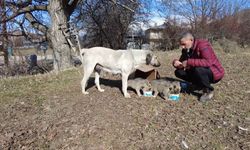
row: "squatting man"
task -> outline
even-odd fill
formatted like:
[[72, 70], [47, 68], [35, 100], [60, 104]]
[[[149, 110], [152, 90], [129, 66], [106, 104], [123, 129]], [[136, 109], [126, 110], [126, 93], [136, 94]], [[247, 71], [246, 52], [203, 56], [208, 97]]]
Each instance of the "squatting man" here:
[[175, 73], [176, 77], [177, 77], [191, 83], [192, 86], [188, 86], [190, 90], [201, 89], [203, 90], [202, 96], [198, 99], [202, 102], [206, 101], [211, 100], [214, 94], [214, 88], [210, 85], [218, 82], [223, 78], [224, 74], [224, 69], [221, 64], [216, 55], [211, 45], [207, 40], [195, 39], [193, 35], [190, 33], [184, 33], [180, 39], [180, 44], [182, 49], [182, 53], [179, 59], [174, 59], [173, 62], [173, 66], [176, 68]]

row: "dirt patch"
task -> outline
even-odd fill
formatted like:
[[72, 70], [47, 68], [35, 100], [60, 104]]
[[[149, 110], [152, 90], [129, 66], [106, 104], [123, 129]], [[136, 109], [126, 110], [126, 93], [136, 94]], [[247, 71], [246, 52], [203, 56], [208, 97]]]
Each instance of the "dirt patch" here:
[[[81, 75], [81, 68], [77, 69], [69, 70], [58, 75], [52, 74], [16, 78], [2, 79], [0, 83], [1, 90], [0, 95], [1, 99], [0, 114], [0, 149], [183, 149], [187, 148], [192, 149], [250, 149], [250, 108], [249, 104], [250, 88], [250, 70], [249, 59], [250, 53], [242, 54], [231, 54], [219, 53], [218, 56], [222, 62], [226, 70], [226, 74], [224, 78], [221, 82], [214, 86], [216, 90], [214, 100], [207, 103], [200, 103], [194, 95], [186, 95], [182, 94], [180, 102], [165, 101], [159, 97], [155, 98], [139, 97], [132, 91], [129, 92], [133, 98], [128, 99], [124, 98], [121, 92], [121, 83], [119, 76], [112, 77], [104, 74], [100, 82], [106, 92], [100, 93], [94, 86], [94, 81], [92, 77], [88, 87], [89, 95], [82, 95], [80, 87]], [[159, 72], [162, 77], [174, 77], [171, 62], [173, 58], [178, 56], [180, 52], [160, 52], [159, 54], [162, 65], [159, 69]]]

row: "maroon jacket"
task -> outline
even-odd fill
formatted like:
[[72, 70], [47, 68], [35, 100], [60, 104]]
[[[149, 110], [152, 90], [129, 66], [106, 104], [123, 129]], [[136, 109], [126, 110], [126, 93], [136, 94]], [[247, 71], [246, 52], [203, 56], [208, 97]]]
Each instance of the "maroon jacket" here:
[[186, 50], [182, 50], [182, 54], [180, 58], [180, 60], [181, 62], [185, 60], [187, 60], [187, 65], [191, 67], [209, 67], [213, 74], [214, 81], [216, 81], [222, 79], [224, 75], [224, 69], [216, 56], [212, 47], [210, 43], [206, 40], [195, 40], [193, 45], [191, 49], [191, 53], [188, 54]]

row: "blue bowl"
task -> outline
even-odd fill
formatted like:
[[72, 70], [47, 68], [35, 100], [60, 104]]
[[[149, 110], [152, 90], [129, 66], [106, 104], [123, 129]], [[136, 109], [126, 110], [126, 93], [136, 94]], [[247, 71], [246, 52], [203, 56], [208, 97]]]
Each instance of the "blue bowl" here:
[[145, 97], [149, 97], [153, 96], [152, 91], [144, 91], [143, 94]]
[[178, 101], [180, 99], [180, 95], [178, 94], [170, 94], [169, 99], [173, 101]]

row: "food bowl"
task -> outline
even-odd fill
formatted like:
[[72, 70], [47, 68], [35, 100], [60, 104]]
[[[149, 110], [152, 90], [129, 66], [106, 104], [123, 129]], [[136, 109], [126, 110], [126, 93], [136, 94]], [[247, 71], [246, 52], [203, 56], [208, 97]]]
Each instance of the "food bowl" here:
[[152, 91], [144, 91], [143, 94], [145, 97], [152, 97], [153, 96]]
[[178, 94], [170, 94], [169, 96], [169, 100], [176, 101], [178, 101], [180, 99], [180, 95]]

